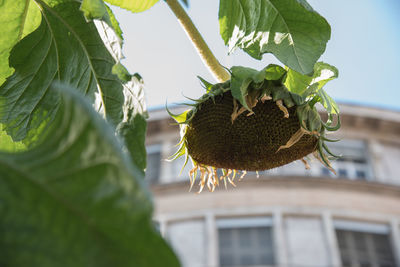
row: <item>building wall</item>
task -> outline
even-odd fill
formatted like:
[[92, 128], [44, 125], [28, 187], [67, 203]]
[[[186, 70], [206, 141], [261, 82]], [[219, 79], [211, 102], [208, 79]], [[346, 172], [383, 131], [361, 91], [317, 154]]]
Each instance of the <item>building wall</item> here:
[[323, 226], [323, 222], [320, 218], [316, 217], [288, 216], [284, 218], [284, 232], [286, 236], [288, 265], [319, 266], [330, 266], [330, 257], [324, 232]]
[[172, 221], [168, 223], [167, 228], [168, 230], [166, 234], [167, 239], [173, 247], [181, 260], [183, 266], [191, 266], [195, 267], [208, 266], [206, 261], [207, 257], [206, 252], [207, 245], [207, 241], [205, 237], [205, 225], [203, 220], [191, 219], [193, 220], [176, 221]]
[[241, 207], [236, 209], [210, 210], [203, 212], [196, 212], [181, 214], [174, 216], [161, 216], [157, 218], [162, 224], [166, 224], [164, 233], [169, 240], [171, 236], [177, 235], [171, 243], [175, 248], [182, 260], [183, 266], [219, 266], [218, 238], [218, 230], [217, 225], [219, 219], [237, 219], [259, 217], [267, 217], [271, 218], [274, 235], [273, 243], [275, 256], [275, 266], [340, 266], [341, 261], [339, 253], [338, 242], [335, 232], [335, 222], [346, 222], [350, 224], [355, 222], [356, 226], [350, 229], [375, 233], [374, 229], [370, 229], [369, 224], [377, 225], [388, 229], [388, 233], [392, 238], [393, 251], [398, 254], [399, 232], [399, 217], [379, 214], [362, 214], [355, 212], [343, 212], [309, 208], [299, 209], [287, 207], [259, 207], [245, 208]]
[[[343, 139], [334, 148], [343, 154], [342, 159], [333, 164], [339, 175], [332, 175], [317, 161], [311, 162], [312, 167], [310, 171], [306, 171], [302, 163], [293, 163], [281, 168], [260, 173], [260, 177], [256, 178], [256, 173], [250, 173], [234, 187], [230, 186], [226, 189], [222, 187], [211, 193], [205, 190], [200, 194], [196, 194], [197, 187], [189, 193], [188, 166], [183, 170], [182, 175], [177, 175], [184, 160], [173, 162], [161, 161], [158, 180], [151, 185], [155, 198], [155, 220], [159, 222], [161, 231], [174, 248], [181, 259], [183, 266], [195, 267], [199, 266], [225, 266], [223, 259], [231, 260], [238, 266], [252, 266], [251, 261], [260, 266], [313, 266], [320, 267], [359, 266], [364, 260], [368, 266], [400, 266], [400, 113], [350, 106], [342, 106], [342, 130], [335, 137]], [[160, 112], [150, 120], [148, 146], [158, 144], [160, 157], [164, 159], [173, 153], [178, 139], [178, 129], [171, 126], [169, 121]], [[249, 262], [250, 265], [236, 264], [240, 261]], [[226, 242], [226, 237], [237, 241]], [[225, 255], [236, 255], [233, 260]], [[253, 248], [246, 250], [246, 246]]]

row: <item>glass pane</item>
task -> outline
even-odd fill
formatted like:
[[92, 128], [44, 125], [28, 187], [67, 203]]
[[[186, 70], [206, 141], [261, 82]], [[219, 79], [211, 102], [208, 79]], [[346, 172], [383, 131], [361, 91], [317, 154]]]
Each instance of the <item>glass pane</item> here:
[[363, 179], [363, 181], [366, 177], [366, 172], [362, 170], [356, 170], [356, 177], [360, 179]]
[[374, 246], [376, 251], [376, 255], [381, 266], [390, 264], [394, 263], [394, 258], [389, 237], [386, 235], [374, 234], [372, 235]]
[[244, 254], [240, 255], [240, 257], [239, 264], [244, 266], [255, 265], [256, 265], [256, 261], [254, 260], [256, 260], [253, 255], [249, 254]]
[[274, 257], [273, 253], [265, 253], [261, 255], [260, 263], [264, 265], [273, 265], [274, 263]]
[[219, 230], [219, 241], [220, 249], [222, 246], [223, 250], [225, 248], [229, 248], [231, 246], [232, 242], [232, 231], [229, 229], [223, 229]]
[[334, 168], [337, 172], [337, 177], [346, 178], [352, 178], [365, 179], [371, 177], [371, 169], [369, 165], [367, 149], [366, 143], [362, 141], [358, 140], [343, 140], [338, 143], [329, 143], [327, 144], [330, 149], [334, 154], [341, 155], [341, 157], [336, 160], [332, 162]]
[[269, 229], [260, 228], [258, 232], [257, 230], [257, 237], [258, 241], [257, 243], [260, 247], [264, 247], [271, 248], [268, 246], [272, 245], [271, 239], [272, 240], [271, 234], [271, 230]]
[[148, 153], [147, 158], [147, 164], [145, 176], [146, 182], [151, 183], [156, 183], [159, 179], [160, 173], [161, 155], [161, 151], [156, 151], [158, 152]]
[[348, 173], [346, 169], [338, 169], [338, 176], [341, 177], [348, 177]]
[[321, 170], [322, 175], [325, 176], [330, 176], [331, 174], [330, 170], [325, 167], [322, 167]]
[[353, 235], [353, 239], [355, 244], [355, 248], [357, 249], [358, 253], [362, 253], [367, 251], [365, 236], [366, 238], [366, 234], [365, 233], [357, 232], [353, 232], [352, 235]]
[[346, 266], [352, 266], [352, 264], [358, 264], [355, 266], [395, 266], [395, 264], [391, 244], [388, 235], [344, 230], [337, 230], [336, 232], [343, 265]]
[[252, 243], [252, 237], [251, 232], [252, 232], [250, 228], [245, 228], [238, 230], [239, 236], [239, 247], [242, 249], [246, 249], [251, 247]]
[[251, 228], [229, 228], [219, 229], [219, 240], [220, 266], [256, 266], [274, 264], [273, 250], [271, 228], [269, 227], [253, 227]]
[[228, 253], [221, 253], [220, 251], [220, 265], [223, 266], [230, 266], [234, 265], [234, 256], [232, 254]]

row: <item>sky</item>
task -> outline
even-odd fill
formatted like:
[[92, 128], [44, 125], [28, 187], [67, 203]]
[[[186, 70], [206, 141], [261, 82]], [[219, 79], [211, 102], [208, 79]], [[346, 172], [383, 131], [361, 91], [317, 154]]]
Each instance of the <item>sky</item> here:
[[[400, 0], [340, 0], [332, 1], [308, 0], [312, 7], [330, 22], [332, 30], [331, 38], [324, 53], [319, 60], [335, 66], [339, 69], [339, 78], [326, 84], [325, 89], [337, 102], [400, 110]], [[147, 106], [151, 109], [175, 103], [186, 102], [185, 96], [192, 98], [199, 98], [204, 92], [197, 78], [198, 75], [213, 83], [217, 82], [204, 65], [172, 12], [164, 1], [159, 1], [155, 6], [144, 12], [135, 14], [116, 7], [113, 9], [124, 33], [123, 63], [131, 73], [137, 72], [143, 77], [146, 87]], [[271, 63], [283, 65], [270, 54], [265, 54], [261, 61], [255, 60], [239, 49], [230, 55], [219, 34], [218, 13], [219, 0], [190, 0], [188, 12], [194, 23], [221, 64], [227, 67], [238, 65], [254, 68], [259, 70]]]

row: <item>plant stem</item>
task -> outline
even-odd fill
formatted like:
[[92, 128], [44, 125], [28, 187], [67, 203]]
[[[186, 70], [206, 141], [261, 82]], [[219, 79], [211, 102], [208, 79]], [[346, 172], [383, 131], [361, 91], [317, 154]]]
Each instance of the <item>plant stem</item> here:
[[190, 39], [197, 51], [203, 62], [209, 70], [219, 82], [224, 82], [230, 79], [230, 74], [223, 68], [219, 62], [215, 57], [199, 32], [188, 15], [182, 7], [177, 0], [165, 0], [165, 1], [175, 15]]

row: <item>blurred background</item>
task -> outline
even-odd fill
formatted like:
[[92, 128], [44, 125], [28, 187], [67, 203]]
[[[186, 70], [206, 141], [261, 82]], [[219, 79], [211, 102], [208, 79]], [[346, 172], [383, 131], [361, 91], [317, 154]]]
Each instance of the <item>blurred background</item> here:
[[[400, 266], [400, 115], [398, 75], [400, 68], [400, 0], [374, 1], [370, 0], [336, 1], [308, 1], [314, 9], [327, 19], [332, 28], [332, 37], [321, 60], [339, 68], [339, 79], [329, 82], [325, 89], [339, 104], [342, 115], [342, 129], [331, 138], [341, 138], [342, 142], [331, 144], [331, 150], [344, 156], [333, 163], [338, 175], [333, 175], [317, 161], [311, 162], [311, 170], [306, 170], [301, 162], [260, 173], [258, 180], [255, 173], [249, 173], [236, 187], [220, 188], [213, 193], [205, 191], [196, 195], [196, 188], [189, 192], [188, 165], [179, 177], [183, 161], [165, 162], [166, 158], [174, 153], [179, 139], [179, 130], [165, 112], [165, 103], [186, 101], [183, 95], [193, 98], [200, 97], [204, 92], [195, 76], [199, 75], [211, 82], [216, 82], [203, 64], [167, 5], [162, 0], [146, 12], [135, 14], [116, 8], [114, 10], [124, 33], [124, 63], [131, 72], [139, 72], [145, 81], [150, 115], [147, 140], [148, 156], [147, 180], [155, 196], [155, 221], [162, 235], [170, 242], [182, 261], [183, 266], [302, 266], [306, 267], [367, 266]], [[273, 56], [265, 55], [262, 61], [257, 61], [238, 50], [230, 56], [219, 35], [218, 14], [218, 0], [191, 0], [188, 13], [221, 63], [227, 67], [241, 65], [261, 69], [271, 63], [279, 63]], [[184, 110], [179, 107], [174, 107], [173, 113]]]

